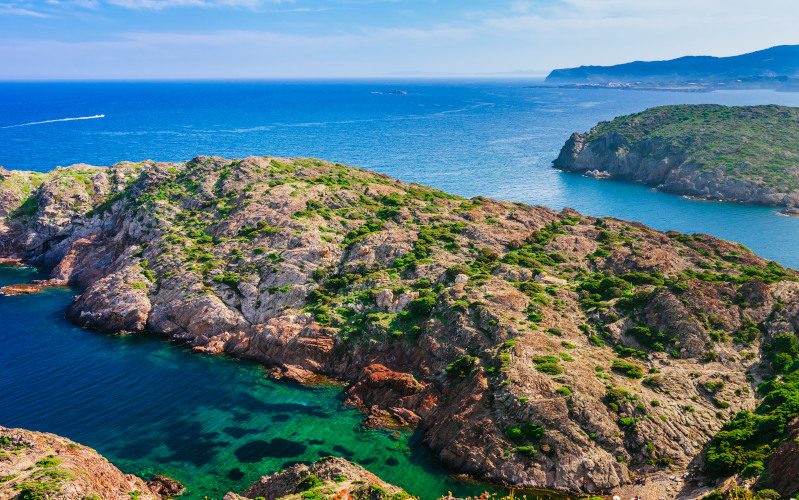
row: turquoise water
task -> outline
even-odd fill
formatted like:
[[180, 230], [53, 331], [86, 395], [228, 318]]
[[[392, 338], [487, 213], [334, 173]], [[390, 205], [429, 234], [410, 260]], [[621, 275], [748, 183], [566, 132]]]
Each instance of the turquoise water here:
[[[322, 456], [337, 455], [356, 461], [385, 480], [401, 486], [424, 499], [433, 499], [449, 491], [465, 495], [481, 493], [486, 487], [453, 479], [422, 444], [418, 433], [407, 431], [368, 430], [360, 426], [363, 416], [358, 410], [343, 406], [340, 387], [308, 387], [268, 380], [266, 369], [254, 363], [194, 353], [156, 338], [145, 336], [113, 336], [86, 331], [65, 321], [63, 312], [76, 293], [68, 289], [53, 289], [32, 296], [0, 297], [0, 424], [59, 434], [94, 448], [125, 472], [147, 476], [158, 472], [181, 480], [188, 488], [187, 499], [220, 498], [228, 491], [242, 492], [260, 477], [297, 462], [312, 462]], [[0, 267], [0, 286], [42, 277], [36, 270]]]

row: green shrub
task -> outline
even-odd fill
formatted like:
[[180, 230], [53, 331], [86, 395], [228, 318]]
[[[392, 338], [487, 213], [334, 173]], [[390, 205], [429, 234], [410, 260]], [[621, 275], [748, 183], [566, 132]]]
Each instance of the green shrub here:
[[413, 314], [417, 316], [425, 316], [430, 314], [433, 310], [436, 305], [437, 301], [435, 296], [431, 295], [427, 295], [422, 297], [417, 298], [411, 301], [409, 305], [409, 311]]
[[479, 358], [467, 355], [460, 358], [451, 364], [447, 366], [446, 371], [451, 376], [457, 377], [463, 379], [467, 378], [471, 372], [474, 366], [477, 362]]
[[757, 461], [750, 463], [745, 467], [741, 473], [743, 476], [748, 478], [760, 476], [765, 470], [764, 464], [760, 461]]
[[690, 286], [686, 283], [682, 282], [677, 282], [679, 283], [675, 283], [672, 287], [672, 291], [676, 294], [682, 294], [690, 290]]
[[526, 437], [532, 441], [536, 442], [544, 436], [545, 430], [544, 426], [528, 423], [521, 427], [521, 431]]
[[670, 341], [666, 334], [654, 330], [649, 327], [643, 326], [636, 326], [627, 330], [626, 334], [635, 337], [638, 342], [644, 346], [653, 350], [661, 352], [665, 350], [664, 344]]
[[325, 483], [319, 479], [315, 474], [311, 474], [298, 483], [297, 488], [302, 491], [306, 491], [321, 485]]
[[61, 459], [54, 458], [53, 455], [51, 455], [38, 461], [34, 464], [38, 467], [47, 468], [56, 467], [61, 463]]
[[599, 346], [601, 346], [600, 347], [605, 345], [605, 341], [603, 339], [596, 335], [590, 335], [589, 337], [589, 341], [592, 345]]
[[508, 427], [510, 428], [506, 428], [505, 433], [511, 440], [517, 441], [521, 439], [523, 435], [521, 429], [518, 427]]
[[533, 456], [538, 453], [537, 452], [534, 447], [530, 446], [517, 446], [515, 449], [516, 452], [527, 456]]
[[460, 274], [471, 275], [472, 271], [470, 267], [464, 264], [458, 264], [448, 268], [446, 271], [446, 276], [449, 281], [453, 280]]
[[536, 366], [536, 370], [549, 375], [559, 375], [563, 372], [560, 366], [556, 363], [544, 363]]
[[783, 373], [788, 372], [794, 363], [794, 358], [790, 354], [786, 353], [779, 353], [774, 356], [772, 363], [775, 370], [779, 373]]
[[643, 378], [643, 372], [642, 368], [634, 364], [619, 360], [615, 360], [612, 365], [612, 369], [618, 372], [622, 373], [628, 377], [633, 378]]

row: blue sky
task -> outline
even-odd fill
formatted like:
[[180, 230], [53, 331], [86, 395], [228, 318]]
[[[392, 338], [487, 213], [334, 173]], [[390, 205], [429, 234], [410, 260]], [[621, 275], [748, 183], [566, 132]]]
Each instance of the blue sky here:
[[553, 68], [592, 64], [613, 64], [635, 60], [666, 59], [688, 54], [727, 56], [777, 45], [799, 43], [799, 3], [795, 0], [497, 0], [487, 1], [465, 0], [0, 0], [0, 80], [39, 79], [321, 78], [504, 74], [519, 71], [547, 72]]

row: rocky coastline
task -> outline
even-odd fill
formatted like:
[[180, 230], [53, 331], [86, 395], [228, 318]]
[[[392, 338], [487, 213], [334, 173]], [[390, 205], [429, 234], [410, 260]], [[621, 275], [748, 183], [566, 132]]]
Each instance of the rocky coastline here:
[[108, 332], [147, 332], [179, 341], [196, 350], [254, 359], [275, 367], [276, 375], [301, 382], [323, 374], [347, 381], [346, 400], [368, 410], [368, 425], [418, 425], [428, 446], [453, 470], [516, 487], [541, 488], [577, 494], [622, 491], [644, 475], [656, 477], [689, 473], [689, 480], [668, 488], [669, 497], [693, 498], [741, 471], [709, 472], [703, 458], [714, 437], [737, 412], [758, 407], [757, 384], [775, 376], [773, 352], [763, 349], [799, 326], [799, 276], [734, 244], [708, 236], [657, 232], [640, 224], [482, 198], [464, 199], [416, 184], [406, 184], [376, 173], [311, 159], [198, 157], [186, 163], [125, 162], [107, 168], [79, 165], [47, 173], [3, 171], [0, 177], [0, 258], [55, 267], [45, 286], [77, 285], [85, 289], [65, 313], [77, 325]]
[[[775, 106], [727, 108], [723, 106], [681, 106], [656, 108], [599, 124], [587, 133], [572, 133], [553, 162], [553, 167], [562, 171], [582, 173], [588, 177], [622, 179], [650, 185], [661, 191], [693, 198], [773, 206], [789, 207], [784, 214], [792, 215], [791, 209], [799, 204], [799, 192], [796, 188], [796, 181], [799, 177], [796, 164], [774, 172], [772, 165], [790, 162], [794, 154], [786, 142], [787, 151], [780, 151], [778, 144], [773, 151], [763, 148], [745, 148], [756, 141], [741, 133], [741, 137], [735, 137], [742, 120], [757, 121], [751, 116], [758, 116], [764, 133], [777, 145], [786, 126], [778, 120], [793, 120], [794, 109]], [[681, 132], [670, 134], [659, 134], [657, 130], [685, 127]], [[706, 138], [701, 134], [711, 127], [729, 130], [706, 132]], [[738, 117], [734, 114], [740, 108], [750, 115]], [[706, 117], [720, 115], [714, 119], [705, 118], [709, 125], [693, 116]], [[728, 109], [731, 116], [723, 115]], [[740, 150], [736, 158], [735, 150]]]
[[41, 499], [80, 500], [84, 499], [127, 500], [134, 498], [141, 500], [158, 500], [175, 496], [183, 492], [183, 487], [175, 480], [160, 475], [147, 482], [138, 477], [123, 473], [94, 450], [63, 437], [52, 434], [35, 432], [22, 429], [11, 429], [0, 426], [0, 499], [36, 500]]

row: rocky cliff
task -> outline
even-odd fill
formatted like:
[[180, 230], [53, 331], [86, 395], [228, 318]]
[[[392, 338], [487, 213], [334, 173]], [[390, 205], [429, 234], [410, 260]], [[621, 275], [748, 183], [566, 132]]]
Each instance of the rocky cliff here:
[[[193, 349], [255, 359], [273, 366], [275, 375], [301, 381], [322, 374], [347, 380], [346, 401], [368, 409], [367, 424], [418, 425], [431, 449], [454, 470], [515, 485], [584, 493], [620, 488], [642, 475], [692, 473], [691, 481], [669, 489], [671, 495], [743, 471], [749, 461], [763, 461], [787, 436], [786, 421], [760, 422], [777, 410], [784, 420], [797, 411], [757, 392], [762, 381], [781, 394], [798, 392], [788, 377], [798, 373], [799, 345], [794, 332], [799, 325], [799, 286], [796, 273], [761, 259], [739, 245], [708, 236], [658, 232], [637, 223], [481, 198], [465, 199], [370, 172], [318, 160], [253, 157], [240, 160], [200, 157], [186, 163], [121, 163], [108, 168], [80, 165], [47, 173], [3, 172], [0, 192], [2, 257], [55, 266], [49, 285], [73, 283], [86, 289], [66, 313], [78, 325], [111, 332], [148, 332], [173, 339]], [[752, 424], [772, 429], [764, 449], [756, 427], [745, 444], [730, 439], [729, 428]]]
[[0, 499], [39, 500], [80, 500], [91, 499], [114, 500], [159, 500], [163, 497], [171, 497], [181, 489], [164, 490], [167, 486], [180, 484], [165, 477], [148, 483], [135, 476], [124, 474], [92, 449], [59, 436], [20, 429], [11, 429], [0, 426]]
[[574, 133], [563, 147], [553, 166], [564, 171], [581, 172], [594, 177], [627, 179], [651, 185], [662, 191], [701, 198], [776, 206], [796, 206], [799, 202], [799, 109], [779, 106], [730, 107], [713, 105], [667, 106], [649, 109], [641, 113], [619, 117], [610, 122], [601, 122], [587, 134]]

